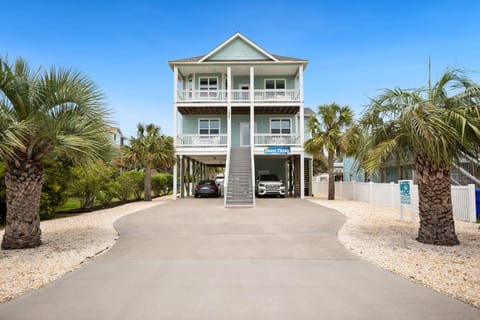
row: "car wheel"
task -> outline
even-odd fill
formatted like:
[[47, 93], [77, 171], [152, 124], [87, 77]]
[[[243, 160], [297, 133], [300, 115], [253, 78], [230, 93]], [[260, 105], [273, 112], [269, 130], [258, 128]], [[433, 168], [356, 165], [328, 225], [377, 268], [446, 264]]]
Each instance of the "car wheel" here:
[[280, 198], [285, 198], [285, 195], [280, 195]]
[[194, 197], [197, 198], [200, 196], [196, 194], [195, 193]]

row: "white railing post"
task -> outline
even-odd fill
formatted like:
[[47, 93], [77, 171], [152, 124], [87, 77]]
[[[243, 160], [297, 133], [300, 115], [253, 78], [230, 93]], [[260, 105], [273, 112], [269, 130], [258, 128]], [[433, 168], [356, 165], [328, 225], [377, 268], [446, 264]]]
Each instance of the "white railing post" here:
[[391, 197], [390, 201], [392, 209], [394, 206], [394, 200], [395, 186], [394, 182], [390, 182], [390, 186], [391, 192], [390, 197]]
[[373, 181], [370, 181], [369, 184], [369, 203], [373, 203]]
[[468, 212], [469, 222], [476, 222], [476, 194], [475, 185], [473, 184], [468, 184]]
[[355, 180], [353, 180], [352, 183], [352, 200], [356, 200], [355, 189]]

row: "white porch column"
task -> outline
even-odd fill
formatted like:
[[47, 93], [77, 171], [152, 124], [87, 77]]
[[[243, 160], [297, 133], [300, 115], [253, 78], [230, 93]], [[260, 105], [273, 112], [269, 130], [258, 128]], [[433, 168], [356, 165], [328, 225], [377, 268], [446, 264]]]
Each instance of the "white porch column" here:
[[304, 98], [303, 77], [303, 66], [302, 64], [299, 68], [299, 83], [300, 89], [299, 87], [300, 93], [300, 113], [299, 117], [300, 117], [299, 121], [300, 125], [300, 142], [303, 148], [304, 140], [304, 136], [305, 132], [304, 127], [305, 122], [304, 115]]
[[232, 83], [231, 66], [227, 66], [227, 148], [230, 149], [231, 147], [231, 124], [232, 126], [231, 119], [231, 108], [232, 88]]
[[[304, 69], [303, 65], [299, 65], [299, 84], [300, 108], [299, 120], [300, 128], [300, 142], [303, 148], [304, 141], [305, 137], [305, 131], [304, 127], [305, 123], [304, 112], [304, 82], [303, 73]], [[301, 187], [300, 194], [301, 199], [304, 199], [305, 193], [305, 177], [304, 175], [305, 171], [304, 160], [305, 158], [303, 150], [300, 157], [300, 187]]]
[[[178, 91], [177, 93], [178, 87], [178, 67], [174, 65], [173, 86], [173, 103], [174, 107], [173, 114], [173, 144], [174, 154], [176, 155], [177, 133], [177, 103]], [[173, 170], [173, 199], [176, 200], [177, 198], [177, 181], [178, 167], [178, 163], [179, 157], [175, 156], [176, 160]]]
[[250, 66], [250, 81], [249, 85], [250, 101], [250, 147], [254, 147], [254, 119], [254, 70], [254, 66]]

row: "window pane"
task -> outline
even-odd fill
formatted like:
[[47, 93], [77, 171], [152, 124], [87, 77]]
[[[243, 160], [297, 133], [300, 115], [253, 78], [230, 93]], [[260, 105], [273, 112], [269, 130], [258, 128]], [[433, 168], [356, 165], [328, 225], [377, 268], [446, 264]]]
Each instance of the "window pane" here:
[[219, 134], [219, 129], [210, 129], [210, 134], [214, 135]]
[[272, 128], [271, 130], [271, 134], [280, 134], [280, 129], [276, 129]]
[[209, 130], [207, 129], [200, 129], [200, 134], [208, 134], [209, 132]]
[[276, 89], [285, 89], [286, 85], [285, 87], [285, 80], [276, 80]]
[[266, 80], [265, 83], [265, 89], [274, 89], [275, 87], [275, 80]]
[[210, 120], [210, 128], [213, 129], [219, 129], [219, 120]]
[[200, 78], [200, 90], [207, 90], [208, 88], [208, 78]]
[[200, 120], [200, 128], [203, 129], [208, 129], [209, 125], [209, 121], [207, 120]]

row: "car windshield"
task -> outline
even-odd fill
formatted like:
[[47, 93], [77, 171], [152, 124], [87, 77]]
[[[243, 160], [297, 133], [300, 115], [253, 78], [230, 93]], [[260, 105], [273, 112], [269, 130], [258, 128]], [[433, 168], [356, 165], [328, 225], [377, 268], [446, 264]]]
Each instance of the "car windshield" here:
[[202, 185], [214, 185], [215, 183], [214, 181], [210, 180], [203, 180], [205, 181], [201, 181], [197, 184]]
[[259, 180], [262, 181], [279, 181], [279, 178], [275, 175], [261, 175]]

